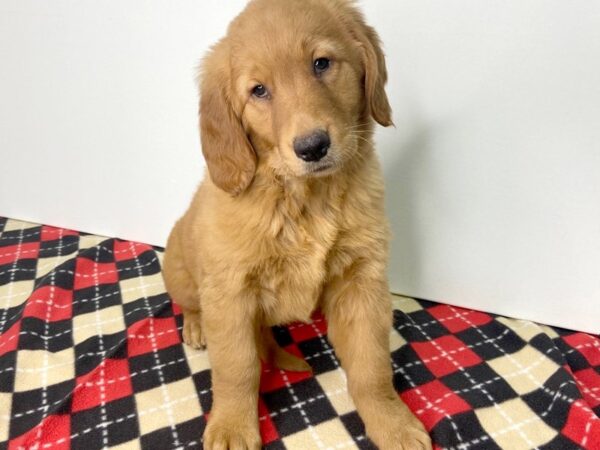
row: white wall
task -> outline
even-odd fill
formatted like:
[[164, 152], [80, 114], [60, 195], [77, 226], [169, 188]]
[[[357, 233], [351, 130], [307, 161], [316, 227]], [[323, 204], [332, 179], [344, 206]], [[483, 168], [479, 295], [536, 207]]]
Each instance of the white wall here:
[[203, 172], [197, 127], [197, 95], [194, 81], [197, 63], [209, 45], [224, 33], [228, 22], [242, 7], [243, 1], [181, 0], [176, 2], [131, 0], [123, 2], [104, 0], [0, 0], [0, 171], [0, 214], [162, 245], [175, 218], [182, 213]]
[[394, 15], [384, 8], [385, 1], [365, 2], [370, 19], [376, 24], [387, 46], [391, 73], [390, 90], [398, 129], [381, 132], [378, 139], [385, 163], [388, 186], [388, 210], [393, 219], [395, 235], [392, 252], [391, 285], [396, 291], [446, 302], [596, 332], [600, 331], [600, 3], [583, 1], [458, 1], [406, 0], [393, 4]]
[[[393, 291], [598, 333], [600, 326], [600, 3], [578, 0], [566, 3], [558, 0], [497, 1], [459, 0], [363, 1], [366, 13], [386, 43], [390, 76], [389, 90], [398, 128], [380, 130], [377, 137], [388, 182], [388, 209], [395, 232], [390, 273]], [[227, 23], [245, 2], [205, 0], [111, 2], [84, 0], [1, 0], [0, 11], [0, 214], [160, 244], [177, 216], [183, 211], [203, 171], [196, 126], [197, 99], [193, 78], [195, 64], [208, 46], [223, 34]]]

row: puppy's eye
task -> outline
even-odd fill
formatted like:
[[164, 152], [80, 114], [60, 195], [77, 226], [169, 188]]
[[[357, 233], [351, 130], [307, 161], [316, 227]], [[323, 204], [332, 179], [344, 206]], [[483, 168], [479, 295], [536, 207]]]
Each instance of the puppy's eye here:
[[329, 69], [330, 65], [330, 60], [327, 58], [317, 58], [313, 63], [313, 68], [316, 75], [318, 76], [320, 75]]
[[268, 91], [264, 85], [260, 84], [254, 87], [251, 91], [253, 96], [260, 98], [265, 98], [269, 95]]

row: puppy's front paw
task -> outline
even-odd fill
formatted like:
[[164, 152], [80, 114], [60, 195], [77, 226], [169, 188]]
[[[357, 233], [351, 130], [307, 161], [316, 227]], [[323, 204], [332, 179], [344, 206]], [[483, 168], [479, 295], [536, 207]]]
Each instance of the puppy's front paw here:
[[244, 421], [244, 423], [238, 423], [234, 420], [226, 420], [214, 417], [209, 419], [208, 424], [203, 437], [204, 450], [260, 450], [262, 445], [258, 425], [258, 421], [253, 425]]
[[200, 349], [206, 349], [206, 341], [202, 331], [200, 320], [200, 313], [187, 312], [184, 309], [183, 314], [183, 327], [182, 336], [185, 343], [193, 348]]
[[404, 403], [398, 399], [390, 403], [378, 405], [378, 411], [383, 413], [377, 417], [365, 417], [365, 422], [367, 426], [367, 436], [377, 445], [380, 450], [432, 450], [432, 445], [430, 437], [422, 423], [417, 419]]
[[378, 426], [371, 427], [369, 431], [369, 436], [377, 445], [380, 450], [432, 450], [432, 445], [430, 437], [420, 422], [416, 421], [402, 425], [398, 423], [391, 426], [382, 424]]
[[[401, 431], [400, 438], [400, 448], [404, 450], [432, 450], [432, 445], [431, 440], [429, 434], [422, 427], [418, 428], [408, 427]], [[382, 450], [386, 448], [383, 446]], [[392, 448], [398, 448], [396, 447], [389, 447]]]

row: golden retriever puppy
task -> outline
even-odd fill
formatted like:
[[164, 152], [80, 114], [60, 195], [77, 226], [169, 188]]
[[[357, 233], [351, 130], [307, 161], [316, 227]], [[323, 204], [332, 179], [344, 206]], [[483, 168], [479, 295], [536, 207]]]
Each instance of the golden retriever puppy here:
[[269, 327], [294, 321], [309, 321], [314, 309], [321, 308], [328, 321], [328, 336], [348, 378], [348, 388], [370, 438], [380, 449], [430, 449], [430, 437], [393, 389], [389, 347], [392, 312], [386, 273], [388, 254], [388, 226], [384, 213], [382, 173], [371, 141], [374, 122], [387, 126], [392, 124], [390, 107], [384, 89], [387, 73], [378, 37], [350, 0], [253, 0], [231, 24], [225, 37], [212, 48], [203, 62], [200, 87], [200, 122], [202, 149], [210, 174], [204, 179], [185, 215], [175, 224], [167, 244], [163, 272], [168, 292], [184, 311], [183, 340], [193, 347], [207, 346], [212, 369], [213, 406], [204, 436], [205, 449], [260, 449], [257, 403], [261, 357], [287, 370], [309, 370], [307, 363], [277, 347]]

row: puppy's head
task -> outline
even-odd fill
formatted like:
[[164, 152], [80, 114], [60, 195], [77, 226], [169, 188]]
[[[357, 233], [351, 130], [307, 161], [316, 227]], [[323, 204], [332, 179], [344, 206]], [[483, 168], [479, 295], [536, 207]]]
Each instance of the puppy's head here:
[[391, 124], [391, 111], [384, 88], [387, 76], [384, 58], [376, 32], [364, 22], [362, 15], [347, 0], [254, 0], [230, 25], [227, 36], [212, 49], [204, 61], [201, 85], [200, 117], [202, 148], [212, 181], [220, 188], [234, 195], [243, 192], [252, 182], [259, 162], [280, 177], [305, 177], [331, 175], [358, 154], [362, 141], [370, 132], [373, 119], [385, 127]]

